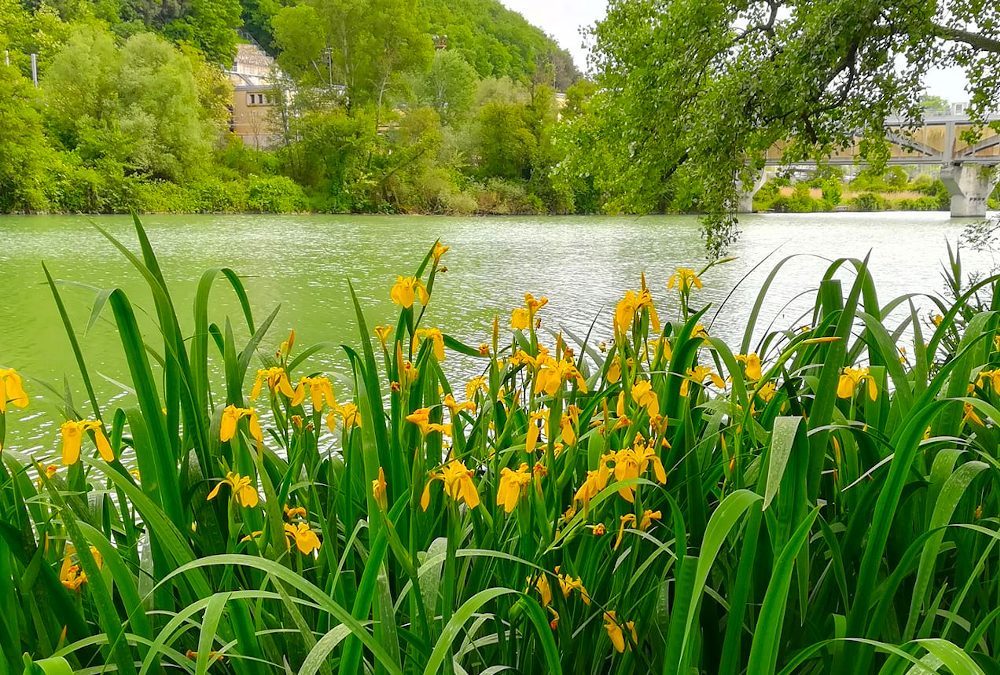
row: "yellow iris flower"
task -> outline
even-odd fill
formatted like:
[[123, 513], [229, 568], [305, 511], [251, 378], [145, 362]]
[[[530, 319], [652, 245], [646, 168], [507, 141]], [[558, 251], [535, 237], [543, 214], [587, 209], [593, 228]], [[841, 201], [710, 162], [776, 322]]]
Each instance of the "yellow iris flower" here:
[[632, 640], [630, 644], [637, 644], [638, 640], [633, 621], [622, 623], [618, 621], [615, 611], [605, 611], [604, 616], [605, 628], [616, 651], [623, 654], [626, 649], [630, 647], [626, 640], [623, 628], [630, 632]]
[[772, 382], [767, 382], [758, 390], [757, 395], [766, 403], [771, 401], [775, 395], [777, 391], [776, 385]]
[[646, 410], [651, 417], [659, 414], [659, 404], [657, 395], [649, 381], [643, 380], [639, 380], [631, 387], [631, 396], [634, 402]]
[[444, 360], [445, 356], [443, 335], [439, 329], [435, 328], [421, 328], [416, 330], [415, 335], [415, 339], [419, 342], [425, 340], [429, 340], [432, 342], [433, 352], [436, 358], [439, 362]]
[[513, 309], [511, 317], [511, 327], [515, 330], [528, 330], [532, 325], [534, 321], [534, 314], [548, 303], [547, 297], [542, 297], [537, 299], [530, 293], [525, 293], [525, 307]]
[[0, 413], [5, 413], [9, 403], [20, 408], [24, 408], [29, 404], [29, 399], [23, 387], [23, 382], [21, 377], [13, 368], [7, 369], [0, 369]]
[[[63, 562], [60, 569], [59, 578], [61, 583], [69, 590], [77, 591], [81, 585], [87, 582], [87, 577], [86, 573], [82, 571], [79, 565], [73, 562], [72, 556], [76, 549], [71, 545], [67, 545], [65, 549]], [[103, 560], [99, 551], [94, 547], [90, 547], [91, 553], [99, 569], [103, 566]]]
[[614, 322], [615, 330], [626, 334], [633, 326], [636, 316], [644, 309], [648, 310], [650, 321], [650, 326], [653, 332], [659, 333], [661, 328], [657, 313], [649, 290], [646, 285], [644, 273], [641, 278], [641, 288], [639, 292], [628, 290], [622, 299], [617, 303], [614, 316]]
[[529, 585], [529, 589], [533, 587], [539, 594], [543, 607], [549, 607], [552, 601], [552, 592], [546, 575], [540, 573], [533, 581], [532, 577], [528, 577], [527, 581]]
[[337, 406], [327, 414], [326, 420], [328, 427], [333, 434], [336, 428], [336, 414], [340, 414], [345, 431], [349, 430], [356, 425], [359, 429], [362, 425], [362, 420], [359, 409], [356, 404], [349, 402]]
[[378, 470], [378, 477], [372, 481], [372, 486], [373, 498], [383, 511], [387, 509], [387, 482], [386, 482], [383, 468], [380, 466]]
[[559, 567], [556, 567], [557, 577], [564, 598], [569, 598], [574, 589], [579, 592], [583, 601], [586, 605], [590, 605], [590, 596], [582, 581], [582, 577], [574, 577], [562, 574]]
[[435, 264], [439, 263], [442, 257], [450, 248], [449, 246], [445, 245], [439, 241], [436, 242], [432, 253], [433, 259]]
[[314, 411], [321, 411], [325, 405], [333, 409], [337, 405], [333, 391], [331, 382], [328, 377], [319, 376], [315, 377], [302, 377], [296, 391], [307, 390], [309, 391]]
[[471, 379], [466, 385], [465, 391], [467, 400], [473, 401], [477, 393], [481, 391], [486, 392], [488, 391], [488, 386], [485, 377], [479, 376]]
[[608, 367], [605, 377], [606, 382], [610, 384], [617, 383], [621, 377], [621, 360], [616, 354], [612, 359], [611, 363]]
[[[655, 477], [660, 484], [665, 484], [667, 479], [666, 473], [661, 460], [652, 445], [646, 445], [641, 436], [637, 436], [633, 447], [620, 450], [616, 452], [611, 456], [614, 462], [614, 474], [616, 481], [624, 481], [639, 478], [652, 466]], [[630, 503], [634, 502], [634, 486], [629, 485], [619, 489], [619, 494]]]
[[416, 410], [405, 418], [407, 421], [417, 425], [423, 437], [433, 432], [439, 432], [447, 436], [451, 436], [451, 425], [438, 423], [430, 422], [430, 408], [425, 407]]
[[762, 369], [760, 357], [755, 353], [741, 354], [735, 355], [735, 359], [745, 365], [745, 374], [748, 380], [755, 382], [761, 379], [762, 375]]
[[64, 466], [69, 466], [74, 464], [79, 460], [83, 434], [88, 431], [94, 432], [95, 443], [101, 456], [106, 462], [114, 461], [114, 454], [109, 442], [104, 433], [102, 423], [94, 420], [69, 420], [61, 425], [62, 447], [62, 461]]
[[476, 404], [471, 400], [460, 403], [454, 399], [453, 395], [449, 393], [445, 397], [443, 404], [448, 407], [452, 417], [453, 418], [463, 411], [467, 411], [471, 414], [475, 414], [476, 410]]
[[249, 428], [251, 436], [259, 443], [263, 443], [263, 434], [255, 411], [250, 408], [240, 408], [230, 404], [224, 409], [220, 426], [220, 440], [225, 443], [235, 437], [238, 421], [244, 417], [249, 418]]
[[570, 405], [560, 420], [560, 429], [562, 437], [567, 445], [573, 445], [577, 440], [577, 436], [576, 429], [579, 425], [579, 420], [580, 408], [574, 405]]
[[969, 422], [973, 422], [980, 426], [985, 426], [984, 422], [978, 415], [974, 407], [970, 403], [966, 402], [964, 405], [964, 412], [962, 420], [962, 423]]
[[430, 502], [430, 487], [432, 482], [439, 480], [443, 482], [445, 494], [457, 502], [465, 502], [469, 508], [476, 508], [480, 503], [480, 498], [472, 478], [474, 472], [468, 469], [462, 461], [454, 460], [441, 469], [431, 473], [430, 477], [425, 486], [421, 499], [422, 510], [426, 511]]
[[574, 496], [574, 501], [582, 501], [587, 508], [590, 501], [606, 487], [611, 475], [611, 472], [607, 465], [607, 461], [613, 457], [613, 452], [605, 455], [601, 458], [597, 469], [588, 471], [587, 477]]
[[585, 380], [572, 362], [567, 359], [558, 360], [550, 356], [540, 354], [537, 361], [538, 365], [538, 370], [535, 377], [534, 393], [544, 392], [551, 396], [556, 394], [566, 381], [575, 381], [579, 390], [583, 393], [587, 393], [587, 388]]
[[305, 390], [301, 383], [296, 389], [292, 389], [288, 376], [284, 368], [279, 366], [258, 370], [255, 382], [250, 395], [250, 400], [255, 401], [259, 396], [265, 382], [272, 394], [277, 391], [287, 397], [290, 401], [292, 406], [297, 406], [304, 400]]
[[383, 347], [387, 349], [388, 339], [392, 333], [392, 326], [388, 325], [381, 325], [374, 328], [375, 333]]
[[251, 480], [249, 476], [241, 476], [239, 473], [227, 472], [226, 477], [216, 485], [208, 495], [206, 499], [211, 500], [215, 498], [218, 494], [222, 485], [230, 485], [233, 497], [244, 507], [252, 508], [257, 506], [259, 502], [259, 495], [255, 487], [251, 484]]
[[864, 382], [867, 382], [867, 391], [870, 398], [873, 402], [877, 397], [877, 384], [871, 374], [868, 367], [860, 368], [845, 367], [839, 379], [837, 393], [838, 398], [849, 398], [854, 395], [857, 386]]
[[496, 504], [503, 507], [506, 513], [511, 513], [515, 508], [523, 492], [531, 481], [531, 474], [527, 463], [522, 463], [516, 471], [506, 467], [501, 470], [501, 473], [497, 495]]
[[1000, 369], [996, 369], [992, 370], [981, 370], [977, 377], [977, 386], [982, 386], [984, 382], [989, 382], [995, 392], [1000, 394]]
[[540, 429], [539, 422], [546, 422], [546, 410], [542, 410], [531, 413], [529, 416], [528, 427], [526, 435], [525, 448], [526, 453], [530, 454], [534, 452], [538, 442], [540, 434]]
[[704, 383], [706, 379], [710, 379], [714, 385], [721, 389], [725, 387], [725, 381], [708, 366], [699, 365], [692, 369], [687, 369], [687, 378], [683, 380], [680, 390], [680, 395], [684, 397], [688, 395], [690, 381], [700, 385]]
[[303, 518], [307, 518], [307, 510], [303, 507], [290, 507], [286, 504], [283, 508], [283, 512], [286, 519], [291, 520], [295, 519], [296, 517]]
[[395, 304], [399, 305], [405, 309], [411, 308], [418, 297], [421, 305], [427, 305], [429, 300], [429, 295], [426, 288], [421, 281], [414, 277], [408, 277], [398, 276], [390, 292], [390, 297]]
[[43, 475], [48, 479], [50, 479], [55, 476], [58, 471], [58, 466], [53, 464], [43, 465], [37, 462], [36, 466], [38, 471], [38, 477], [37, 481], [38, 489], [41, 490], [44, 484]]
[[677, 288], [679, 292], [684, 293], [688, 292], [693, 288], [701, 289], [703, 287], [701, 279], [692, 268], [677, 268], [675, 273], [668, 279], [667, 288], [670, 289]]
[[309, 555], [321, 547], [321, 542], [316, 534], [307, 523], [290, 524], [286, 523], [284, 527], [286, 542], [290, 548], [292, 542], [294, 542], [299, 551], [304, 555]]

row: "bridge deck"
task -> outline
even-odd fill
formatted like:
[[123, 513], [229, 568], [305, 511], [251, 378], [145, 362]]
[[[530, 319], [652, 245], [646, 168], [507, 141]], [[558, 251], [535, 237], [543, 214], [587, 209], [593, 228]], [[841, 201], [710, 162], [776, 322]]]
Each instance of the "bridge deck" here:
[[[977, 139], [971, 144], [962, 137], [968, 132], [978, 131], [968, 116], [950, 115], [926, 118], [920, 126], [908, 126], [903, 118], [891, 118], [886, 121], [887, 135], [891, 154], [887, 164], [894, 165], [939, 165], [960, 163], [991, 166], [1000, 164], [1000, 133], [988, 126], [979, 129]], [[851, 146], [833, 153], [825, 162], [831, 165], [853, 165], [860, 162], [860, 137]], [[766, 153], [766, 166], [783, 165], [784, 143], [778, 143]], [[984, 123], [1000, 122], [1000, 112], [986, 116]]]

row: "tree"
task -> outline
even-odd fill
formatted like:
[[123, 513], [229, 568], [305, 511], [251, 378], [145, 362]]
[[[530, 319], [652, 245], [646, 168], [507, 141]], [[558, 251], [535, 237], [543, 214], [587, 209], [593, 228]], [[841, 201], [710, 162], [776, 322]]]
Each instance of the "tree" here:
[[122, 165], [127, 173], [145, 174], [157, 179], [182, 180], [201, 171], [207, 165], [219, 128], [219, 106], [207, 110], [205, 104], [219, 96], [212, 86], [199, 83], [193, 63], [178, 49], [158, 36], [148, 33], [133, 34], [119, 50], [109, 33], [95, 28], [81, 28], [56, 56], [42, 83], [49, 125], [64, 148], [77, 152], [84, 161], [92, 163], [107, 159]]
[[476, 71], [459, 52], [448, 50], [439, 50], [435, 54], [428, 71], [418, 82], [417, 98], [419, 102], [432, 106], [437, 112], [445, 124], [453, 123], [469, 111], [477, 91], [478, 79]]
[[718, 0], [610, 0], [607, 18], [596, 26], [594, 59], [601, 91], [594, 99], [596, 135], [609, 149], [610, 162], [598, 169], [613, 198], [638, 211], [656, 203], [683, 165], [692, 167], [687, 173], [704, 188], [709, 249], [717, 253], [736, 237], [735, 219], [729, 214], [736, 198], [735, 177], [750, 181], [766, 150], [776, 142], [791, 139], [785, 158], [815, 157], [849, 143], [856, 134], [864, 135], [863, 150], [872, 161], [885, 156], [883, 120], [898, 113], [916, 120], [920, 115], [921, 80], [931, 66], [961, 66], [970, 80], [974, 116], [981, 114], [1000, 98], [1000, 80], [991, 75], [1000, 64], [1000, 4], [954, 0], [937, 3], [909, 0], [858, 2], [854, 0], [776, 0], [733, 2]]
[[53, 161], [53, 153], [44, 134], [44, 129], [36, 105], [36, 91], [30, 80], [24, 77], [12, 66], [5, 66], [0, 62], [0, 159], [0, 212], [41, 210], [47, 206], [45, 187], [47, 172]]
[[529, 111], [525, 105], [513, 103], [489, 102], [480, 109], [478, 117], [479, 143], [479, 162], [480, 170], [484, 176], [514, 179], [530, 179], [532, 158], [537, 147], [537, 140], [531, 128]]
[[320, 25], [320, 17], [315, 7], [309, 4], [283, 8], [272, 19], [273, 36], [276, 45], [280, 50], [277, 60], [282, 69], [297, 80], [313, 84], [318, 82], [332, 84], [332, 72], [325, 67], [321, 68], [321, 60], [327, 40], [323, 31], [316, 28]]
[[[348, 106], [373, 104], [380, 110], [395, 77], [407, 71], [424, 69], [432, 57], [433, 46], [413, 0], [308, 0], [304, 6], [283, 8], [273, 19], [275, 41], [282, 50], [279, 59], [293, 68], [295, 73], [313, 83], [322, 83], [330, 79], [346, 87]], [[329, 61], [327, 65], [318, 63], [325, 51]]]
[[237, 35], [235, 30], [242, 25], [240, 0], [191, 0], [190, 11], [181, 19], [176, 20], [166, 27], [166, 33], [176, 40], [189, 42], [198, 47], [209, 61], [226, 66], [231, 65], [236, 52]]

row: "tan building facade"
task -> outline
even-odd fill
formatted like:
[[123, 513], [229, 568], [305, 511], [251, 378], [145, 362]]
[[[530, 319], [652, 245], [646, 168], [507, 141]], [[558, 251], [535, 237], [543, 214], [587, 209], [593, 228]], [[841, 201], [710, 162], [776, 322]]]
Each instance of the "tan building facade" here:
[[234, 89], [232, 103], [230, 107], [230, 131], [239, 136], [248, 147], [264, 149], [277, 145], [282, 138], [280, 88], [275, 84], [280, 81], [281, 74], [272, 58], [255, 44], [242, 43], [237, 46], [237, 53], [232, 68], [226, 71]]

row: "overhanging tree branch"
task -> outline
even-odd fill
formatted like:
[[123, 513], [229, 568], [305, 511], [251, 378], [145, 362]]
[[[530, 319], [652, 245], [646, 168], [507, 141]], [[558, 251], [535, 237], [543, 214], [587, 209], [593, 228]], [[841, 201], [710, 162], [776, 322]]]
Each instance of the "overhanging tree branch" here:
[[941, 38], [947, 40], [964, 43], [981, 51], [996, 53], [1000, 53], [1000, 40], [977, 33], [941, 25], [933, 24], [936, 35]]

